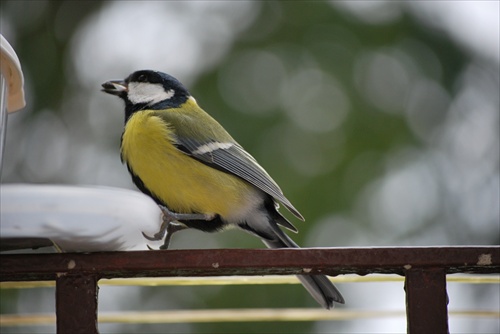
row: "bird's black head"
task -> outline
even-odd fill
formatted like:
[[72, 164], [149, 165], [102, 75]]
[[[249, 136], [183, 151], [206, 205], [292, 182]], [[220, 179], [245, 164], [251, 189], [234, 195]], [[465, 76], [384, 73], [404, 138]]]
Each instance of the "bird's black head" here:
[[149, 70], [141, 70], [131, 74], [124, 80], [114, 80], [106, 82], [102, 84], [102, 91], [113, 95], [117, 95], [125, 101], [126, 107], [126, 120], [135, 112], [145, 109], [154, 109], [158, 110], [178, 107], [186, 101], [190, 95], [186, 88], [175, 78], [167, 74], [161, 72]]

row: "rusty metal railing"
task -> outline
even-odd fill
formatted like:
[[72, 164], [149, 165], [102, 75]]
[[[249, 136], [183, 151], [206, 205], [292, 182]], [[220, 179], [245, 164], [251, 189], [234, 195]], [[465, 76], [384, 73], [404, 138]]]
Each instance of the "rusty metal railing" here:
[[500, 246], [483, 247], [357, 248], [334, 249], [324, 248], [264, 250], [244, 249], [196, 250], [181, 250], [97, 253], [33, 254], [1, 255], [0, 281], [27, 281], [56, 280], [56, 317], [57, 333], [98, 333], [97, 315], [98, 297], [98, 280], [104, 278], [197, 276], [321, 274], [333, 275], [354, 274], [364, 275], [376, 273], [396, 274], [405, 276], [407, 328], [409, 333], [448, 333], [448, 318], [446, 284], [446, 275], [453, 273], [500, 273]]

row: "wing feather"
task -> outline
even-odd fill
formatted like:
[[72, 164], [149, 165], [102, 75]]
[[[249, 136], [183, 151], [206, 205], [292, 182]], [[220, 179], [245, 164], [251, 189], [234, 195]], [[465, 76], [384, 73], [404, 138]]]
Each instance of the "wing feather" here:
[[178, 148], [187, 154], [200, 161], [212, 167], [235, 175], [243, 179], [271, 196], [281, 203], [293, 214], [299, 219], [304, 220], [302, 216], [298, 211], [284, 195], [282, 191], [276, 183], [248, 152], [247, 152], [238, 144], [234, 142], [228, 143], [209, 142], [205, 143], [201, 143], [194, 140], [181, 137], [177, 137], [178, 144]]
[[[294, 215], [304, 221], [303, 217], [284, 195], [282, 191], [276, 183], [251, 155], [242, 148], [225, 130], [219, 123], [201, 109], [193, 99], [189, 99], [186, 103], [182, 113], [176, 112], [178, 109], [170, 109], [163, 111], [158, 111], [156, 115], [165, 121], [167, 126], [171, 126], [175, 133], [175, 144], [178, 149], [197, 160], [211, 167], [234, 175], [243, 179], [269, 195], [282, 204]], [[290, 222], [286, 227], [293, 231], [298, 231]], [[214, 140], [215, 136], [219, 141]]]

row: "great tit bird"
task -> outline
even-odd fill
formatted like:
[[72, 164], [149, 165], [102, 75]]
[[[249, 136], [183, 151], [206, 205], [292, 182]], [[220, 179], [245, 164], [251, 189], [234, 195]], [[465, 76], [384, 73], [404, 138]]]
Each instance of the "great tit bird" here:
[[[278, 225], [297, 233], [296, 228], [278, 212], [278, 202], [284, 206], [299, 219], [305, 219], [284, 195], [281, 189], [256, 160], [239, 145], [218, 122], [198, 106], [197, 102], [177, 79], [165, 73], [149, 70], [141, 70], [133, 73], [124, 80], [113, 80], [102, 84], [104, 92], [120, 97], [125, 103], [125, 125], [121, 140], [121, 160], [126, 164], [136, 186], [144, 193], [150, 196], [160, 207], [163, 213], [163, 222], [159, 232], [152, 237], [144, 236], [151, 240], [166, 240], [161, 248], [167, 249], [173, 232], [187, 228], [192, 228], [208, 232], [220, 231], [230, 227], [239, 228], [260, 238], [268, 248], [298, 248], [297, 244], [284, 233]], [[325, 275], [298, 275], [299, 280], [320, 305], [328, 309], [333, 307], [333, 302], [344, 303], [344, 298]]]

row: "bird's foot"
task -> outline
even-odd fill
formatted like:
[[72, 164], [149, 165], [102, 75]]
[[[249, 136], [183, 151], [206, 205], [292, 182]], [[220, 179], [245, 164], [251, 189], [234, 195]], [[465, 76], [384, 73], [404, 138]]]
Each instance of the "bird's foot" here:
[[[207, 221], [211, 220], [215, 218], [215, 214], [200, 214], [192, 213], [194, 214], [174, 213], [164, 206], [160, 205], [160, 209], [162, 210], [162, 223], [159, 231], [152, 236], [150, 236], [142, 232], [143, 236], [147, 239], [151, 241], [158, 241], [164, 239], [164, 244], [158, 249], [168, 249], [169, 244], [171, 240], [172, 235], [176, 232], [188, 228], [186, 225], [182, 224], [182, 221], [191, 220], [203, 220]], [[148, 245], [149, 250], [153, 249]]]
[[152, 236], [147, 235], [145, 232], [141, 232], [144, 237], [148, 240], [153, 241], [157, 241], [162, 240], [165, 236], [167, 232], [168, 226], [171, 223], [164, 220], [163, 221], [159, 231]]

